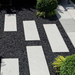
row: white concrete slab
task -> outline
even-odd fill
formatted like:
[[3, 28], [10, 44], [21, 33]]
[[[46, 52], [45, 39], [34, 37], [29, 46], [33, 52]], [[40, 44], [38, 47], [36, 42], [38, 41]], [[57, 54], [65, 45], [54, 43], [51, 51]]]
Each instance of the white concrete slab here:
[[44, 24], [44, 28], [48, 38], [50, 44], [53, 52], [69, 52], [69, 51], [60, 33], [56, 25], [57, 24]]
[[61, 11], [61, 12], [57, 10], [58, 13], [57, 14], [58, 19], [71, 19], [73, 17], [66, 11]]
[[37, 29], [36, 24], [34, 20], [29, 20], [31, 21], [23, 21], [23, 25], [24, 29], [25, 40], [29, 41], [30, 40], [40, 40], [39, 35]]
[[61, 12], [65, 11], [64, 7], [62, 5], [58, 5], [58, 6], [56, 10], [60, 12]]
[[73, 19], [61, 19], [59, 20], [66, 32], [71, 32], [75, 31], [75, 20]]
[[2, 62], [4, 62], [4, 66], [1, 66], [1, 74], [4, 75], [19, 75], [19, 62], [17, 58], [12, 59], [14, 58], [10, 59], [12, 58], [5, 58], [7, 59], [2, 59]]
[[28, 61], [29, 63], [30, 75], [50, 75], [46, 61], [43, 51], [42, 47], [40, 46], [28, 46], [26, 47], [27, 49]]
[[69, 32], [67, 33], [74, 47], [75, 47], [75, 32]]
[[5, 18], [4, 27], [4, 31], [17, 31], [17, 27], [16, 20], [16, 14], [5, 14]]
[[[72, 17], [68, 11], [69, 10], [73, 13], [75, 13], [71, 11], [74, 10], [75, 10], [75, 5], [71, 0], [69, 5], [66, 0], [62, 0], [61, 3], [61, 5], [58, 5], [57, 9], [56, 9], [58, 13], [57, 15], [59, 19], [65, 19], [72, 18]], [[72, 15], [73, 15], [73, 14], [72, 13]]]
[[68, 11], [74, 20], [75, 20], [75, 9], [71, 10], [68, 10]]

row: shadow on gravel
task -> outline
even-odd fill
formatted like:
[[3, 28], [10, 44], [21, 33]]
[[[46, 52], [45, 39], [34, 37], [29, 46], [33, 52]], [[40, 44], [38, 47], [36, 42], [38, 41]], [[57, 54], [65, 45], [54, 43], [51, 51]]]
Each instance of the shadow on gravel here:
[[52, 21], [58, 20], [58, 19], [56, 15], [52, 17], [47, 17], [42, 19], [46, 19]]
[[1, 73], [1, 61], [3, 57], [1, 55], [0, 57], [0, 75]]
[[36, 7], [36, 5], [25, 5], [27, 6], [21, 5], [23, 6], [19, 5], [21, 6], [17, 5], [19, 6], [2, 6], [0, 9], [0, 13], [3, 9], [4, 10], [8, 13], [6, 14], [11, 14], [18, 13], [18, 12], [23, 10], [24, 8], [28, 10], [30, 10], [30, 8], [31, 8], [35, 9]]
[[[8, 6], [5, 6], [0, 8], [0, 12], [3, 10], [5, 10], [7, 14], [15, 14], [19, 12], [24, 10], [25, 9], [29, 10], [30, 11], [34, 12], [35, 15], [37, 11], [36, 9], [36, 5], [31, 5], [29, 6], [10, 6], [12, 7]], [[43, 18], [45, 17], [40, 17], [40, 18], [49, 20], [53, 21], [54, 20], [58, 20], [57, 16], [52, 16], [54, 17], [49, 17]], [[33, 9], [34, 9], [34, 11], [30, 10]]]

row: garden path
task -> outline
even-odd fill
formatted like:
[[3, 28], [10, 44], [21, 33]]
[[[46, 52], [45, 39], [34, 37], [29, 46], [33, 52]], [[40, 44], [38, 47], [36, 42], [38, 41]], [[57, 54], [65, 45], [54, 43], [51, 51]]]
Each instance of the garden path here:
[[57, 16], [59, 20], [53, 20], [38, 18], [34, 15], [36, 11], [33, 9], [30, 10], [24, 9], [16, 14], [7, 14], [3, 9], [2, 13], [0, 13], [1, 18], [0, 25], [1, 30], [0, 31], [0, 56], [5, 57], [3, 58], [2, 59], [1, 70], [1, 74], [4, 75], [55, 75], [54, 71], [52, 67], [53, 66], [50, 66], [54, 59], [57, 55], [61, 55], [65, 56], [68, 55], [75, 54], [75, 21], [75, 17], [74, 11], [75, 13], [74, 5], [71, 1], [71, 4], [66, 6], [62, 3], [61, 5], [58, 5], [57, 12], [58, 12]]

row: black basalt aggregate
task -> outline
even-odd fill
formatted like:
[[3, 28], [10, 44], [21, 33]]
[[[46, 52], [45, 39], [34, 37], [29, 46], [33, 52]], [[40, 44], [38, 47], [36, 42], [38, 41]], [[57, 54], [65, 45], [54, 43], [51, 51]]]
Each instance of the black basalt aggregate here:
[[[27, 55], [26, 46], [39, 46], [41, 45], [43, 49], [43, 53], [44, 52], [47, 63], [50, 73], [50, 75], [56, 75], [54, 71], [52, 66], [50, 66], [56, 56], [61, 55], [65, 56], [74, 54], [75, 53], [75, 49], [72, 44], [61, 24], [57, 18], [57, 17], [50, 19], [52, 18], [48, 19], [50, 18], [37, 18], [35, 14], [36, 14], [36, 9], [30, 8], [22, 8], [19, 10], [20, 9], [15, 9], [15, 8], [11, 10], [13, 11], [9, 13], [11, 14], [12, 13], [15, 11], [17, 24], [17, 32], [4, 32], [4, 26], [5, 14], [8, 14], [7, 9], [2, 9], [0, 13], [0, 56], [4, 57], [5, 58], [19, 58], [19, 69], [20, 75], [30, 75], [29, 67], [28, 63], [28, 59]], [[52, 52], [52, 50], [47, 38], [43, 25], [44, 24], [56, 24], [61, 34], [61, 35], [63, 38], [70, 52]], [[35, 20], [39, 35], [40, 39], [39, 41], [35, 40], [37, 41], [25, 41], [24, 32], [23, 25], [23, 21], [28, 21], [30, 20]], [[33, 34], [32, 35], [33, 37]]]

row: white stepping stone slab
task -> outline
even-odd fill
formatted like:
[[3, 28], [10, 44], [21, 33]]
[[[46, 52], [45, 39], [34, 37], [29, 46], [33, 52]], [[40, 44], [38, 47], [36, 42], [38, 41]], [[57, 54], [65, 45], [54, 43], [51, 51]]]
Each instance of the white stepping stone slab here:
[[44, 28], [48, 38], [50, 44], [53, 52], [69, 52], [69, 51], [60, 33], [56, 25], [57, 24], [44, 24]]
[[75, 9], [71, 10], [68, 10], [68, 11], [75, 21]]
[[64, 7], [60, 5], [59, 4], [56, 10], [60, 12], [61, 12], [65, 11]]
[[1, 66], [1, 74], [4, 75], [19, 75], [19, 62], [17, 58], [12, 59], [14, 58], [10, 59], [12, 58], [5, 58], [7, 59], [2, 59], [2, 61], [4, 65], [5, 66]]
[[27, 49], [28, 61], [29, 63], [30, 75], [50, 75], [46, 61], [43, 50], [41, 46], [28, 46], [26, 47]]
[[67, 33], [74, 47], [75, 47], [75, 32], [69, 32]]
[[58, 14], [57, 12], [57, 15], [58, 19], [69, 19], [73, 17], [66, 11], [59, 12], [57, 9]]
[[66, 32], [71, 32], [75, 31], [75, 20], [73, 19], [62, 19], [58, 20], [60, 21], [62, 25]]
[[23, 25], [24, 29], [25, 40], [29, 41], [32, 40], [40, 40], [39, 35], [37, 29], [36, 24], [34, 20], [30, 21], [23, 21]]
[[5, 18], [4, 27], [4, 31], [17, 31], [16, 18], [16, 14], [5, 14]]
[[58, 5], [57, 9], [55, 10], [58, 12], [57, 15], [58, 19], [65, 19], [72, 18], [70, 14], [66, 11], [65, 7], [61, 6], [63, 5]]

